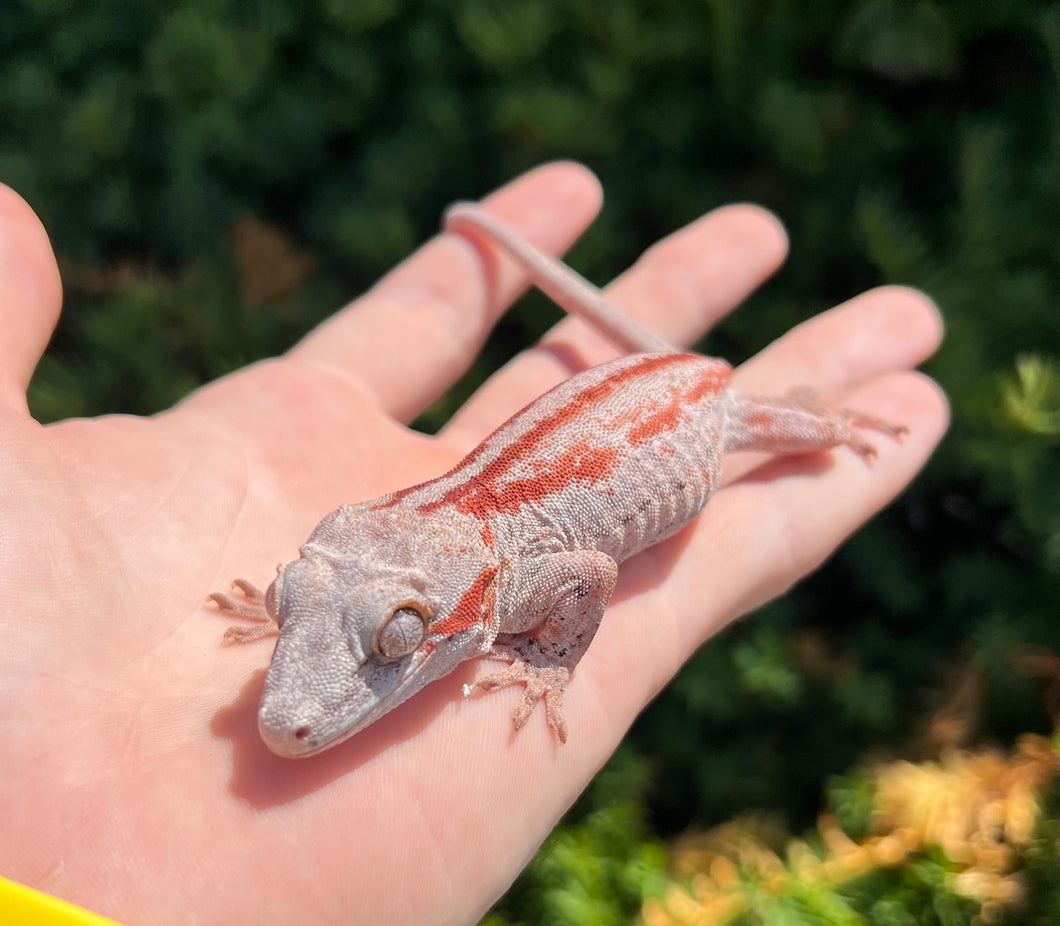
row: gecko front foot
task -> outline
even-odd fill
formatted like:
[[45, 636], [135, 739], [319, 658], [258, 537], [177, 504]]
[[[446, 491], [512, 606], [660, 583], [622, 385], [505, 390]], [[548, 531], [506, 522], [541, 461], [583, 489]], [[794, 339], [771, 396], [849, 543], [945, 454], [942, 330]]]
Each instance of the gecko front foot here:
[[567, 730], [562, 714], [564, 687], [571, 674], [566, 667], [534, 667], [516, 658], [507, 668], [482, 678], [473, 684], [464, 686], [464, 695], [469, 698], [476, 688], [488, 693], [513, 684], [526, 684], [522, 699], [512, 714], [514, 730], [522, 729], [540, 700], [544, 699], [547, 723], [562, 744], [566, 742]]
[[227, 644], [251, 642], [278, 633], [278, 625], [265, 606], [265, 597], [263, 592], [247, 580], [238, 579], [233, 582], [233, 589], [238, 589], [242, 594], [238, 597], [224, 593], [212, 593], [207, 598], [217, 604], [220, 611], [226, 617], [250, 620], [258, 623], [248, 627], [230, 627], [225, 631], [223, 642]]

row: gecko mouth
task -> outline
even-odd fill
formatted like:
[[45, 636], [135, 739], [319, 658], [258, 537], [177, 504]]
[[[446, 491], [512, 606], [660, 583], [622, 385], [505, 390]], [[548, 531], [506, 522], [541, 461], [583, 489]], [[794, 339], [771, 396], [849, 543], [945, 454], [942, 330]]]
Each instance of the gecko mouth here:
[[305, 758], [324, 751], [361, 731], [419, 690], [419, 686], [409, 684], [433, 655], [433, 648], [425, 652], [417, 652], [403, 663], [362, 665], [347, 681], [338, 697], [329, 697], [326, 689], [320, 692], [292, 690], [269, 672], [258, 715], [258, 728], [262, 739], [273, 753], [286, 758]]

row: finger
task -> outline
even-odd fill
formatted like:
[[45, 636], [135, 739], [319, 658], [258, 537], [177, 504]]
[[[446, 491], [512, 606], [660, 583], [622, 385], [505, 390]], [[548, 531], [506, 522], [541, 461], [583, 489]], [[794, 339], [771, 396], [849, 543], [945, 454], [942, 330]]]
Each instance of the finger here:
[[[525, 277], [509, 264], [485, 263], [472, 244], [460, 235], [440, 234], [381, 280], [371, 291], [316, 329], [290, 353], [293, 358], [349, 374], [355, 372], [393, 416], [407, 422], [430, 403], [466, 369], [495, 321], [525, 285]], [[554, 163], [531, 171], [486, 198], [481, 205], [546, 252], [563, 253], [598, 212], [602, 194], [597, 180], [587, 169], [573, 163]]]
[[943, 333], [943, 320], [935, 303], [923, 293], [907, 287], [885, 286], [869, 291], [809, 319], [787, 333], [739, 368], [733, 384], [745, 392], [775, 392], [805, 383], [821, 390], [838, 390], [874, 378], [884, 372], [916, 366], [933, 354], [940, 344]]
[[[943, 336], [943, 322], [937, 307], [925, 294], [909, 288], [890, 286], [874, 289], [815, 317], [796, 327], [737, 369], [732, 385], [746, 393], [781, 396], [794, 387], [808, 386], [830, 398], [888, 372], [909, 369], [923, 362], [935, 352]], [[726, 459], [725, 482], [730, 482], [770, 458], [770, 454], [740, 453]], [[866, 407], [845, 396], [840, 404], [885, 417], [878, 408]], [[876, 444], [882, 449], [889, 439], [883, 437]], [[908, 427], [910, 423], [899, 419], [888, 419]]]
[[[782, 227], [773, 215], [755, 206], [737, 205], [715, 210], [649, 248], [635, 264], [606, 288], [605, 295], [615, 306], [676, 345], [692, 343], [775, 271], [787, 252], [787, 239]], [[565, 319], [536, 347], [523, 352], [480, 389], [442, 431], [445, 438], [466, 446], [474, 444], [516, 410], [575, 372], [615, 357], [618, 353], [612, 344], [579, 319]]]
[[61, 284], [57, 266], [47, 234], [39, 220], [27, 203], [7, 186], [0, 184], [0, 402], [9, 407], [24, 410], [26, 388], [57, 321], [61, 303]]
[[[835, 454], [826, 469], [807, 472], [805, 459], [783, 458], [716, 494], [692, 530], [625, 564], [625, 586], [653, 588], [661, 620], [643, 621], [646, 603], [638, 597], [634, 607], [616, 607], [616, 621], [601, 625], [602, 645], [619, 659], [649, 651], [658, 656], [642, 695], [646, 698], [658, 690], [697, 646], [729, 622], [778, 595], [821, 564], [855, 530], [898, 495], [921, 468], [945, 431], [949, 413], [945, 398], [937, 385], [917, 372], [901, 372], [880, 377], [854, 395], [855, 401], [882, 409], [887, 415], [910, 423], [910, 433], [903, 445], [883, 455], [871, 469], [851, 454]], [[635, 668], [611, 664], [601, 672], [633, 679]], [[665, 587], [658, 586], [658, 575], [666, 576]], [[604, 641], [615, 634], [613, 647]], [[709, 606], [694, 606], [709, 600]]]

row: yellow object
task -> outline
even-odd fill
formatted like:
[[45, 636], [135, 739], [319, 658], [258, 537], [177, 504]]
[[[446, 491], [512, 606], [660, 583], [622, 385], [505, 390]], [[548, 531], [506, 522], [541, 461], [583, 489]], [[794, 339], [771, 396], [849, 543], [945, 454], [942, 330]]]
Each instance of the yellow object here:
[[120, 926], [116, 921], [94, 914], [74, 905], [7, 879], [0, 877], [0, 923], [16, 926]]

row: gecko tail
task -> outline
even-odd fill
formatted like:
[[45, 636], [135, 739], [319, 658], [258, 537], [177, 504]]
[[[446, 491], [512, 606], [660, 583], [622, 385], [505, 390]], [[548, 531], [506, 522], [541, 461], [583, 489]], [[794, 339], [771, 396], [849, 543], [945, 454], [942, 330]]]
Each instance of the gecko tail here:
[[583, 318], [625, 353], [676, 353], [676, 349], [662, 338], [629, 317], [608, 301], [597, 287], [560, 261], [539, 250], [506, 225], [484, 211], [477, 203], [459, 202], [450, 206], [444, 214], [443, 229], [472, 239], [498, 245], [527, 273], [531, 282], [569, 314]]

